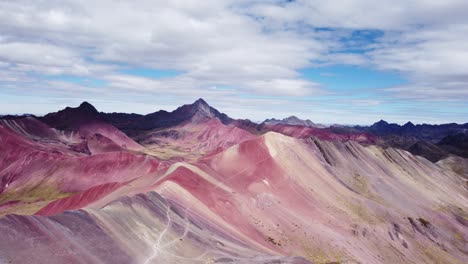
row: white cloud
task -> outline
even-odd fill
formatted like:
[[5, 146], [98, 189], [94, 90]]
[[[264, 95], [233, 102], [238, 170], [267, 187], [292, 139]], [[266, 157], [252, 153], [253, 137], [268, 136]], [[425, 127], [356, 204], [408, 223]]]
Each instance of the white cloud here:
[[[254, 19], [235, 10], [240, 2], [228, 1], [141, 1], [131, 2], [101, 1], [83, 4], [73, 1], [41, 3], [33, 1], [22, 1], [15, 3], [0, 3], [0, 17], [1, 33], [6, 39], [0, 48], [0, 58], [15, 63], [15, 70], [34, 71], [46, 74], [101, 75], [103, 71], [108, 70], [102, 62], [115, 62], [160, 69], [176, 69], [185, 73], [184, 81], [192, 81], [191, 86], [198, 87], [221, 83], [256, 92], [259, 84], [249, 85], [253, 82], [268, 82], [274, 79], [281, 79], [293, 84], [307, 81], [298, 79], [296, 69], [308, 66], [310, 61], [327, 50], [326, 43], [322, 43], [312, 38], [308, 39], [295, 32], [277, 31], [266, 32], [263, 26]], [[157, 90], [158, 82], [153, 82], [153, 87], [145, 80], [146, 90]], [[284, 90], [280, 93], [289, 94], [288, 87], [276, 86], [274, 90]], [[306, 85], [302, 85], [302, 94], [307, 94]], [[295, 87], [291, 87], [296, 95], [299, 90]], [[166, 79], [170, 82], [176, 82], [181, 80]]]
[[456, 100], [468, 102], [468, 52], [465, 46], [468, 41], [468, 23], [464, 25], [452, 25], [442, 28], [425, 28], [392, 34], [383, 39], [382, 42], [376, 45], [375, 50], [369, 53], [372, 63], [381, 69], [398, 71], [406, 75], [409, 80], [408, 85], [387, 89], [387, 91], [394, 92], [397, 97], [402, 97], [411, 98], [417, 100], [435, 101]]
[[248, 85], [253, 88], [260, 93], [271, 95], [287, 95], [292, 96], [311, 95], [318, 95], [323, 93], [319, 88], [319, 84], [309, 82], [309, 81], [298, 80], [278, 79], [272, 79], [274, 80], [262, 81], [254, 81]]
[[350, 101], [352, 105], [359, 106], [376, 106], [382, 103], [378, 100], [366, 99], [362, 99], [360, 100], [352, 100]]
[[[447, 102], [468, 100], [468, 54], [464, 46], [468, 41], [468, 2], [461, 0], [438, 1], [434, 0], [394, 1], [351, 0], [329, 1], [310, 0], [282, 1], [187, 0], [153, 1], [146, 0], [130, 1], [73, 1], [69, 0], [37, 1], [20, 0], [16, 1], [0, 1], [0, 79], [2, 91], [30, 87], [50, 93], [60, 90], [61, 94], [67, 89], [95, 94], [132, 93], [136, 96], [140, 93], [162, 94], [179, 98], [175, 105], [190, 98], [205, 97], [217, 101], [242, 101], [235, 104], [240, 110], [255, 102], [251, 98], [261, 96], [285, 96], [299, 98], [306, 96], [325, 96], [331, 93], [318, 83], [301, 78], [298, 69], [333, 64], [357, 65], [398, 72], [409, 80], [408, 84], [386, 89], [377, 95], [388, 98], [350, 98], [340, 107], [355, 106], [377, 106], [384, 101], [406, 99], [422, 101], [443, 100]], [[180, 75], [155, 79], [125, 74], [118, 70], [129, 65], [133, 67], [177, 70]], [[47, 80], [51, 75], [73, 75], [106, 81], [104, 88]], [[377, 36], [356, 35], [356, 30], [378, 31]], [[296, 103], [292, 101], [281, 101], [289, 107]], [[229, 89], [214, 89], [210, 87], [229, 87]], [[349, 51], [356, 49], [362, 52]]]
[[[399, 1], [346, 0], [341, 1], [298, 0], [280, 5], [270, 1], [258, 3], [249, 13], [265, 17], [265, 23], [269, 23], [280, 27], [285, 25], [304, 24], [314, 28], [321, 27], [335, 28], [334, 35], [349, 37], [346, 33], [355, 30], [378, 30], [384, 34], [371, 42], [351, 37], [351, 41], [342, 42], [337, 46], [330, 45], [332, 50], [343, 51], [324, 55], [320, 58], [327, 63], [370, 66], [383, 70], [397, 71], [409, 80], [409, 85], [402, 87], [396, 87], [385, 90], [391, 92], [398, 98], [411, 98], [415, 100], [457, 100], [468, 101], [468, 97], [464, 96], [468, 91], [468, 52], [465, 46], [468, 41], [468, 18], [465, 13], [468, 8], [468, 2], [461, 0], [437, 1], [438, 0]], [[346, 52], [350, 48], [360, 48], [365, 53], [356, 53]]]
[[360, 29], [405, 30], [414, 26], [429, 25], [441, 25], [462, 23], [466, 22], [466, 11], [468, 7], [468, 3], [463, 0], [448, 0], [444, 1], [434, 0], [415, 0], [409, 1], [405, 0], [385, 1], [361, 0], [346, 0], [332, 1], [310, 0], [297, 0], [279, 5], [277, 1], [260, 1], [251, 9], [250, 13], [263, 16], [270, 20], [280, 20], [286, 23], [295, 23], [299, 21], [310, 25], [314, 27], [332, 27], [337, 28]]
[[43, 44], [31, 43], [11, 42], [9, 43], [0, 43], [0, 58], [5, 61], [12, 62], [19, 64], [27, 64], [51, 66], [62, 66], [71, 64], [71, 63], [79, 58], [75, 56], [69, 50], [63, 49], [56, 46]]

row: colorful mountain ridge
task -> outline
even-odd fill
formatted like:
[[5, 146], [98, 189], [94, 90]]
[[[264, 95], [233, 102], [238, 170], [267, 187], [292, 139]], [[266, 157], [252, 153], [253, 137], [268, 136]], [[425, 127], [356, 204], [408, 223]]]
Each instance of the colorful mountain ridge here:
[[[248, 120], [236, 120], [211, 107], [202, 98], [191, 104], [182, 106], [172, 112], [160, 111], [146, 115], [100, 112], [88, 103], [42, 116], [10, 116], [0, 118], [0, 263], [468, 263], [468, 159], [460, 154], [466, 146], [466, 125], [453, 124], [440, 126], [416, 125], [394, 126], [382, 121], [370, 127], [319, 127], [295, 118], [269, 121], [257, 124]], [[426, 160], [426, 143], [444, 150], [446, 154]]]

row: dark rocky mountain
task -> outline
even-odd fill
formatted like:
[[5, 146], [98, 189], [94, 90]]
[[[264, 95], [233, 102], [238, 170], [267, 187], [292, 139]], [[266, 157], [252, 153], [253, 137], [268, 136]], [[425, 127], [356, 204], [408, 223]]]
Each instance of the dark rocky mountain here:
[[406, 149], [413, 154], [415, 155], [422, 156], [429, 160], [433, 162], [436, 162], [447, 157], [448, 157], [449, 153], [444, 150], [436, 145], [431, 143], [427, 141], [421, 141], [423, 140], [419, 141], [418, 141], [410, 146], [410, 147]]
[[376, 135], [382, 136], [392, 134], [399, 134], [401, 127], [397, 124], [390, 124], [384, 120], [380, 120], [369, 127], [363, 129], [365, 130], [372, 133]]
[[123, 131], [148, 130], [171, 127], [188, 121], [195, 122], [199, 122], [215, 118], [219, 119], [223, 124], [230, 124], [235, 120], [222, 113], [210, 106], [202, 99], [199, 99], [191, 104], [184, 105], [171, 112], [163, 110], [144, 115], [117, 113], [100, 113], [102, 119], [112, 124]]
[[99, 113], [94, 106], [87, 102], [84, 102], [77, 107], [67, 107], [64, 109], [57, 112], [51, 113], [37, 119], [43, 122], [54, 128], [62, 130], [68, 130], [75, 129], [82, 125], [82, 124], [100, 121], [101, 119]]
[[436, 145], [448, 152], [462, 157], [468, 158], [468, 134], [466, 133], [458, 133], [456, 134], [449, 135], [445, 137], [440, 141]]
[[[259, 131], [259, 125], [249, 120], [233, 119], [209, 105], [202, 99], [198, 99], [194, 103], [184, 105], [171, 112], [160, 110], [156, 112], [145, 115], [130, 113], [109, 113], [99, 112], [94, 106], [87, 102], [84, 102], [77, 107], [67, 107], [56, 112], [50, 113], [42, 117], [38, 117], [32, 116], [52, 127], [61, 130], [76, 130], [84, 124], [99, 123], [106, 123], [112, 125], [130, 136], [135, 136], [145, 131], [168, 128], [181, 124], [185, 122], [198, 123], [213, 119], [217, 119], [226, 125], [232, 125], [255, 133]], [[11, 115], [1, 116], [2, 119], [22, 119], [27, 115], [15, 116]]]
[[355, 127], [357, 128], [371, 133], [378, 136], [394, 135], [407, 136], [412, 136], [417, 138], [421, 140], [425, 140], [433, 143], [437, 143], [445, 137], [454, 134], [462, 132], [463, 133], [468, 133], [468, 123], [462, 124], [451, 123], [438, 125], [421, 124], [415, 125], [413, 123], [409, 122], [402, 126], [397, 124], [387, 122], [383, 120], [381, 120], [368, 127]]
[[105, 113], [101, 112], [100, 115], [102, 119], [103, 120], [108, 122], [112, 124], [116, 127], [121, 129], [130, 127], [135, 122], [143, 117], [144, 116], [140, 114], [130, 113], [115, 113], [117, 112], [111, 113]]
[[463, 157], [468, 157], [466, 144], [468, 135], [468, 123], [462, 124], [451, 123], [438, 125], [422, 124], [415, 125], [411, 122], [401, 125], [381, 120], [370, 126], [331, 126], [328, 130], [335, 133], [355, 133], [358, 131], [369, 133], [378, 137], [377, 144], [386, 147], [392, 147], [406, 150], [416, 155], [422, 156], [434, 162], [444, 158], [451, 154]]

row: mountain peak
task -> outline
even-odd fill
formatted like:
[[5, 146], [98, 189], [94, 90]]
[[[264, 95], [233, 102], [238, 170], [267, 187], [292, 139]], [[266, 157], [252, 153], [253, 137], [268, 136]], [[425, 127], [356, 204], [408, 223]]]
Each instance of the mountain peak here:
[[415, 125], [410, 121], [407, 122], [407, 123], [402, 126], [404, 127], [414, 127]]
[[388, 125], [389, 123], [382, 119], [381, 120], [375, 123], [374, 125]]
[[290, 116], [286, 118], [285, 118], [281, 121], [304, 121], [296, 116], [292, 115], [293, 116]]
[[378, 129], [384, 128], [389, 126], [390, 124], [384, 120], [382, 118], [380, 121], [376, 122], [370, 126], [371, 128]]
[[208, 104], [204, 99], [200, 98], [194, 102], [193, 105], [202, 106], [209, 106]]
[[81, 125], [99, 120], [99, 113], [95, 107], [89, 103], [85, 101], [77, 107], [67, 107], [64, 109], [57, 112], [47, 114], [41, 118], [43, 122], [55, 128], [60, 129], [76, 129]]
[[192, 117], [192, 121], [199, 122], [197, 121], [208, 119], [215, 118], [216, 114], [215, 109], [209, 106], [207, 102], [201, 98], [200, 98], [191, 105], [193, 115]]
[[86, 101], [83, 102], [79, 105], [77, 109], [90, 113], [98, 113], [97, 109], [91, 104]]
[[291, 116], [287, 117], [280, 120], [274, 118], [268, 119], [267, 119], [262, 123], [266, 124], [273, 125], [279, 124], [292, 125], [300, 126], [317, 127], [322, 127], [322, 125], [320, 125], [313, 123], [310, 119], [304, 120], [294, 115]]

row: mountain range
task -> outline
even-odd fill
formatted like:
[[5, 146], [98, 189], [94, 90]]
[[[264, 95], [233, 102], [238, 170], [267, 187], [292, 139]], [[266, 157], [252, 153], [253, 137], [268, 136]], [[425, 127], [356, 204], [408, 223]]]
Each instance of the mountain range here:
[[268, 119], [267, 119], [262, 123], [271, 125], [280, 124], [292, 125], [301, 126], [305, 126], [312, 127], [323, 128], [327, 127], [325, 125], [317, 124], [308, 119], [307, 120], [303, 120], [295, 116], [291, 116], [280, 120], [274, 118]]
[[87, 102], [39, 117], [33, 115], [0, 117], [0, 263], [468, 263], [468, 124], [416, 125], [409, 122], [402, 126], [381, 121], [369, 126], [324, 126], [292, 116], [281, 120], [271, 118], [261, 123], [231, 118], [200, 99], [170, 112], [162, 110], [147, 115], [120, 113], [103, 113]]
[[341, 138], [348, 139], [361, 137], [365, 141], [371, 142], [386, 147], [392, 147], [406, 150], [416, 155], [422, 156], [434, 162], [447, 157], [451, 154], [468, 158], [468, 123], [459, 125], [454, 123], [438, 125], [419, 124], [415, 125], [409, 122], [402, 126], [397, 124], [390, 124], [383, 120], [377, 122], [370, 126], [328, 126], [316, 124], [309, 120], [303, 120], [295, 116], [291, 116], [280, 120], [273, 118], [267, 119], [258, 125], [250, 120], [239, 120], [233, 119], [210, 106], [203, 99], [199, 99], [193, 103], [182, 106], [171, 112], [162, 110], [145, 115], [121, 113], [99, 113], [91, 104], [84, 102], [77, 108], [66, 108], [56, 113], [51, 113], [38, 119], [57, 129], [67, 129], [79, 126], [82, 122], [98, 121], [109, 123], [129, 135], [135, 137], [139, 140], [147, 140], [143, 134], [148, 134], [148, 131], [172, 127], [188, 121], [195, 122], [200, 122], [205, 120], [216, 119], [225, 125], [231, 125], [255, 134], [261, 134], [271, 131], [297, 137], [306, 137], [313, 136], [321, 138]]

